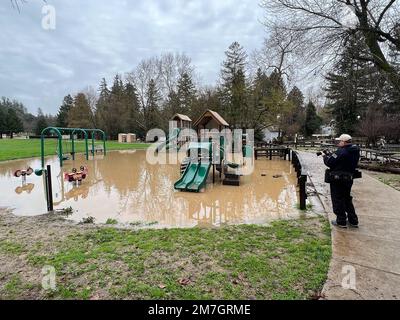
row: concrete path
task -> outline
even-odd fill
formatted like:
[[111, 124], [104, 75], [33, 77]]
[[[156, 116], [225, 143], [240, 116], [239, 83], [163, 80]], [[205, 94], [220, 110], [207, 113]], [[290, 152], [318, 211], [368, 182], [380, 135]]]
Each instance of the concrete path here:
[[[363, 178], [355, 181], [353, 189], [354, 204], [360, 221], [360, 229], [341, 229], [333, 228], [332, 237], [333, 255], [328, 275], [328, 279], [323, 290], [323, 294], [326, 299], [393, 299], [400, 300], [400, 192], [369, 176], [367, 172], [363, 172]], [[321, 158], [312, 153], [300, 152], [301, 156], [308, 168], [310, 179], [314, 185], [327, 212], [330, 220], [335, 219], [330, 198], [329, 185], [324, 183], [324, 173], [326, 168]], [[342, 287], [343, 278], [348, 285], [348, 275], [353, 266], [355, 273], [355, 289], [346, 289]]]

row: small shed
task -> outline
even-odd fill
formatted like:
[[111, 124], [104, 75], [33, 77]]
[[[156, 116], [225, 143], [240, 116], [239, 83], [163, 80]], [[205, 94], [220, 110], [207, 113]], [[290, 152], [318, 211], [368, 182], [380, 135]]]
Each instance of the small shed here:
[[216, 129], [220, 131], [229, 127], [229, 125], [221, 115], [215, 111], [211, 110], [206, 110], [199, 119], [195, 122], [193, 126], [196, 128], [198, 132], [203, 129], [210, 129], [208, 130]]
[[136, 142], [136, 134], [128, 133], [127, 134], [123, 133], [119, 133], [118, 136], [118, 142], [121, 143], [132, 143]]
[[171, 119], [171, 121], [176, 121], [177, 123], [177, 128], [182, 129], [190, 129], [192, 124], [192, 120], [186, 115], [181, 114], [177, 113]]

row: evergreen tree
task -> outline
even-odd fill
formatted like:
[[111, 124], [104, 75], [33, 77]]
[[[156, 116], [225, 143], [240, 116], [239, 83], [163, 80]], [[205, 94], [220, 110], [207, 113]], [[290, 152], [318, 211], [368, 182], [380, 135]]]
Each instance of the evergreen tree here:
[[48, 123], [45, 116], [44, 115], [41, 109], [39, 107], [38, 111], [37, 122], [36, 121], [35, 134], [37, 135], [41, 135], [42, 130], [48, 127]]
[[291, 111], [285, 119], [286, 133], [291, 136], [301, 131], [302, 128], [304, 128], [305, 117], [304, 100], [304, 96], [300, 89], [296, 86], [288, 93], [287, 99], [293, 106]]
[[114, 77], [114, 81], [111, 90], [108, 103], [109, 109], [108, 108], [109, 113], [108, 118], [110, 122], [108, 132], [112, 139], [116, 139], [119, 132], [125, 132], [129, 131], [130, 115], [124, 96], [124, 85], [122, 81], [120, 76], [118, 74]]
[[110, 110], [109, 104], [110, 106], [110, 91], [108, 87], [107, 83], [104, 77], [101, 81], [99, 88], [99, 98], [97, 101], [96, 105], [95, 116], [96, 122], [98, 127], [103, 130], [109, 135], [110, 131], [110, 124], [111, 122], [109, 108]]
[[271, 90], [279, 91], [280, 92], [285, 96], [286, 96], [287, 92], [285, 84], [281, 73], [276, 70], [275, 70], [270, 74], [269, 78], [271, 85]]
[[23, 124], [19, 117], [18, 117], [16, 112], [13, 108], [9, 108], [11, 109], [8, 109], [5, 121], [5, 127], [6, 131], [10, 134], [10, 138], [13, 138], [13, 134], [16, 133], [22, 132], [24, 129]]
[[244, 118], [246, 120], [247, 110], [247, 104], [248, 100], [246, 82], [245, 71], [247, 55], [242, 46], [237, 42], [233, 42], [225, 53], [226, 59], [223, 63], [221, 73], [221, 77], [222, 85], [220, 90], [222, 113], [226, 118], [231, 127], [242, 127]]
[[318, 115], [316, 111], [316, 107], [310, 100], [306, 108], [305, 127], [305, 136], [310, 137], [320, 128], [322, 124], [322, 120]]
[[69, 111], [68, 116], [68, 123], [70, 127], [77, 128], [92, 128], [92, 121], [91, 123], [92, 116], [92, 111], [86, 96], [84, 93], [78, 93], [74, 98], [74, 104]]
[[366, 113], [369, 104], [373, 104], [378, 102], [382, 93], [382, 87], [385, 81], [383, 77], [379, 74], [371, 62], [359, 60], [360, 52], [363, 48], [360, 39], [353, 38], [348, 41], [347, 46], [342, 54], [341, 60], [335, 65], [334, 70], [326, 76], [328, 83], [326, 90], [329, 101], [328, 107], [336, 123], [336, 129], [338, 132], [345, 132], [349, 134], [354, 134], [357, 128], [358, 121], [357, 120], [360, 116]]
[[195, 97], [196, 93], [196, 90], [191, 77], [188, 73], [183, 73], [181, 77], [179, 78], [177, 88], [177, 93], [178, 107], [175, 113], [190, 114], [192, 110]]
[[146, 95], [146, 106], [144, 112], [144, 118], [146, 131], [154, 128], [158, 128], [160, 123], [159, 114], [159, 103], [161, 99], [158, 89], [154, 80], [152, 78], [148, 84]]
[[140, 130], [140, 113], [139, 100], [136, 87], [133, 83], [127, 82], [124, 89], [125, 102], [127, 109], [128, 124], [127, 125], [127, 131], [132, 132], [138, 133]]
[[0, 139], [4, 138], [3, 137], [3, 133], [7, 131], [6, 128], [6, 114], [2, 107], [0, 105]]
[[68, 114], [73, 105], [73, 100], [72, 96], [68, 94], [68, 95], [64, 97], [62, 105], [61, 105], [57, 114], [56, 126], [65, 128], [68, 127]]

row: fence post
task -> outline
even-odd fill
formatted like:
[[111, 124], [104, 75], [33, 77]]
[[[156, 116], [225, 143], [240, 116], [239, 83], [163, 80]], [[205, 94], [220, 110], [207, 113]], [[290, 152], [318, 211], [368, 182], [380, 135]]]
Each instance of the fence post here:
[[307, 176], [305, 175], [300, 175], [299, 180], [298, 178], [300, 193], [300, 209], [302, 210], [306, 210], [306, 197], [307, 199], [306, 190], [306, 186]]

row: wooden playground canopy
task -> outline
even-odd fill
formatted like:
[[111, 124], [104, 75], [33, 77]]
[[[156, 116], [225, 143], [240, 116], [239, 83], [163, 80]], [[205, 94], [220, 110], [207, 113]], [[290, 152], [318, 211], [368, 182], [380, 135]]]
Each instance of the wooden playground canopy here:
[[186, 115], [181, 114], [177, 113], [171, 118], [172, 121], [176, 121], [178, 125], [178, 128], [182, 129], [186, 128], [190, 129], [191, 128], [192, 120]]
[[229, 125], [221, 115], [215, 111], [211, 110], [206, 110], [201, 116], [194, 124], [193, 126], [199, 131], [202, 129], [217, 129], [220, 131], [228, 127], [229, 127]]
[[44, 143], [45, 135], [49, 133], [54, 133], [58, 136], [58, 141], [57, 150], [61, 168], [63, 165], [63, 154], [62, 137], [63, 133], [65, 134], [69, 134], [71, 139], [72, 144], [72, 148], [71, 153], [73, 160], [75, 160], [75, 142], [74, 135], [80, 133], [84, 135], [85, 142], [85, 146], [86, 160], [90, 159], [89, 158], [89, 150], [88, 141], [89, 133], [91, 133], [92, 145], [91, 151], [94, 156], [95, 152], [95, 134], [99, 132], [102, 136], [103, 144], [103, 148], [104, 156], [106, 153], [106, 136], [105, 132], [99, 129], [72, 128], [48, 127], [43, 129], [41, 133], [41, 164], [43, 169], [45, 165], [44, 160]]

